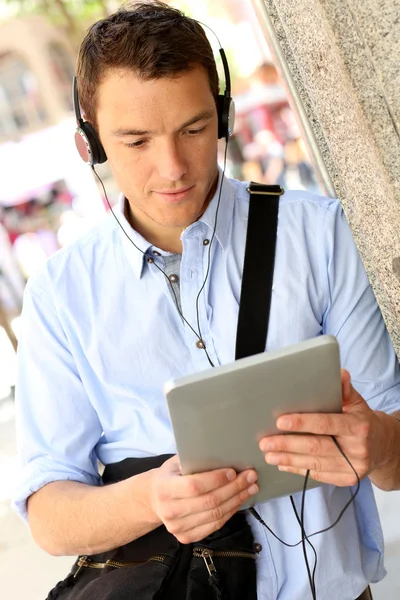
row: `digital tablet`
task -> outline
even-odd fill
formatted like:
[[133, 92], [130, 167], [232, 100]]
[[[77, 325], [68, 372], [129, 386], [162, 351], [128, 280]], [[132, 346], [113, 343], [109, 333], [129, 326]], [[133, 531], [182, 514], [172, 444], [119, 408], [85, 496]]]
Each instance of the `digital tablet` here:
[[[291, 346], [241, 359], [231, 363], [168, 382], [164, 386], [183, 476], [225, 467], [232, 467], [238, 472], [248, 468], [254, 468], [258, 474], [259, 493], [251, 498], [251, 505], [301, 491], [304, 483], [304, 476], [279, 471], [277, 467], [267, 464], [257, 444], [264, 436], [281, 433], [276, 427], [277, 418], [286, 413], [342, 413], [342, 400], [339, 347], [334, 336], [324, 335]], [[314, 487], [320, 484], [310, 479], [307, 487]]]

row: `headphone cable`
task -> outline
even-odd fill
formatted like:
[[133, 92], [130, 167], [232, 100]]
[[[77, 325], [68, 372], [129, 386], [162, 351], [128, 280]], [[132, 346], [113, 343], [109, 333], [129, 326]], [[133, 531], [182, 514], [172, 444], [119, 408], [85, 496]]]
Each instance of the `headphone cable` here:
[[[225, 147], [223, 171], [221, 177], [219, 188], [219, 192], [216, 209], [214, 225], [208, 249], [207, 262], [207, 266], [205, 278], [196, 298], [196, 316], [198, 332], [193, 327], [184, 316], [179, 306], [178, 300], [173, 286], [168, 276], [162, 268], [154, 261], [155, 266], [165, 277], [172, 292], [178, 312], [183, 320], [203, 345], [203, 349], [205, 352], [209, 363], [211, 367], [215, 366], [208, 353], [206, 344], [202, 338], [200, 323], [199, 308], [199, 301], [201, 293], [204, 289], [210, 273], [211, 255], [211, 249], [215, 236], [218, 217], [226, 167], [228, 144], [229, 140], [227, 137]], [[101, 185], [108, 205], [113, 216], [121, 229], [127, 238], [143, 256], [147, 256], [133, 241], [117, 217], [109, 201], [108, 196], [103, 181], [97, 173], [93, 165], [91, 165], [92, 170], [99, 181]]]
[[[349, 506], [353, 503], [360, 489], [360, 480], [359, 475], [342, 449], [335, 436], [330, 436], [344, 458], [351, 468], [355, 475], [357, 480], [355, 493], [351, 493], [351, 497], [339, 514], [334, 523], [327, 527], [308, 535], [306, 533], [304, 527], [305, 495], [310, 472], [309, 469], [306, 473], [302, 494], [302, 501], [301, 514], [300, 519], [295, 506], [293, 498], [294, 497], [290, 496], [291, 502], [297, 519], [301, 528], [302, 538], [299, 542], [292, 544], [286, 542], [279, 537], [265, 522], [253, 507], [249, 508], [250, 513], [281, 543], [286, 546], [294, 548], [302, 544], [305, 562], [313, 600], [316, 600], [316, 596], [315, 577], [317, 561], [317, 553], [309, 538], [327, 532], [336, 526]], [[310, 545], [313, 550], [315, 557], [315, 562], [312, 575], [310, 569], [307, 554], [305, 547], [305, 540]]]

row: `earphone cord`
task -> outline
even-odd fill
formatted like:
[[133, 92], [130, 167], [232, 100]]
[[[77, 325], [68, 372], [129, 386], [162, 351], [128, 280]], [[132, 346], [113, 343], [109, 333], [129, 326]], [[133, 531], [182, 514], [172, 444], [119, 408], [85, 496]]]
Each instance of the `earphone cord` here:
[[[306, 534], [304, 524], [305, 498], [310, 472], [311, 471], [307, 470], [302, 491], [301, 510], [300, 518], [293, 500], [293, 496], [290, 496], [291, 503], [297, 520], [300, 526], [302, 537], [299, 542], [292, 544], [286, 542], [279, 537], [274, 532], [265, 522], [253, 507], [249, 508], [250, 513], [281, 543], [288, 547], [296, 547], [302, 543], [304, 558], [305, 562], [313, 600], [317, 598], [316, 594], [315, 577], [317, 562], [317, 553], [309, 538], [327, 532], [337, 525], [345, 512], [355, 499], [360, 489], [360, 479], [358, 474], [341, 447], [335, 436], [330, 436], [344, 458], [351, 468], [355, 475], [357, 480], [356, 489], [351, 495], [350, 499], [346, 504], [333, 524], [325, 528], [308, 535]], [[312, 576], [311, 573], [305, 545], [306, 540], [313, 551], [315, 558], [314, 566]]]
[[[199, 314], [199, 299], [201, 294], [204, 289], [209, 276], [210, 268], [211, 248], [215, 235], [222, 191], [226, 167], [227, 157], [228, 141], [227, 139], [225, 148], [223, 172], [221, 178], [219, 193], [216, 209], [214, 226], [208, 249], [207, 264], [207, 268], [205, 278], [196, 298], [196, 314], [198, 333], [187, 320], [180, 309], [176, 294], [172, 284], [167, 274], [159, 266], [155, 261], [153, 263], [158, 270], [164, 275], [172, 292], [178, 312], [183, 320], [203, 345], [204, 350], [211, 367], [216, 367], [208, 354], [206, 344], [202, 338]], [[116, 215], [109, 201], [107, 193], [103, 182], [92, 165], [91, 167], [94, 173], [101, 185], [108, 205], [110, 210], [122, 231], [135, 248], [145, 256], [146, 255], [133, 241], [127, 233]]]
[[[225, 175], [227, 156], [228, 140], [225, 147], [224, 160], [224, 165], [223, 172], [221, 178], [220, 190], [218, 200], [213, 231], [209, 246], [206, 275], [203, 283], [198, 293], [196, 300], [196, 305], [197, 325], [199, 332], [199, 338], [202, 340], [201, 330], [199, 316], [199, 299], [202, 292], [204, 288], [209, 275], [210, 269], [210, 252], [211, 248], [215, 235], [217, 223], [221, 196], [221, 192]], [[206, 353], [211, 366], [215, 367], [210, 358], [207, 352]]]

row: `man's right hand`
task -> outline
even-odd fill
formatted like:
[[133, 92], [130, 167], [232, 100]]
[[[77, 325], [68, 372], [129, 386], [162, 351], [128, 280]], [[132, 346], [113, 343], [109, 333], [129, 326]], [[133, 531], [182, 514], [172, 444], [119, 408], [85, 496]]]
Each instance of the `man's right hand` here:
[[174, 456], [163, 464], [160, 468], [155, 470], [152, 484], [149, 495], [149, 503], [152, 510], [164, 524], [168, 531], [174, 535], [180, 542], [186, 544], [198, 541], [218, 530], [239, 510], [243, 503], [259, 491], [256, 470], [247, 470], [238, 474], [232, 469], [225, 468], [197, 474], [182, 476], [178, 456]]

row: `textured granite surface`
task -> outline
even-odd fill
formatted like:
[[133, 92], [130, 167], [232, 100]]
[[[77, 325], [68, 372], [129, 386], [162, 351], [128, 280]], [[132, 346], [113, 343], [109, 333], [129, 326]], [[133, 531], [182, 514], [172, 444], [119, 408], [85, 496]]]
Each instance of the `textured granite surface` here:
[[400, 203], [400, 31], [400, 0], [346, 0], [320, 0], [338, 45], [339, 52], [349, 74], [354, 91], [357, 96], [373, 136], [381, 155], [383, 163], [394, 187], [396, 200]]
[[349, 6], [352, 10], [354, 18], [358, 25], [365, 44], [369, 50], [376, 69], [379, 74], [388, 103], [392, 110], [398, 133], [400, 129], [400, 105], [399, 98], [400, 74], [400, 0], [348, 0]]
[[344, 209], [397, 353], [400, 358], [400, 141], [399, 136], [400, 90], [399, 81], [400, 7], [399, 0], [295, 0], [264, 0], [267, 17], [271, 22], [298, 92], [299, 97], [310, 121], [318, 147]]

